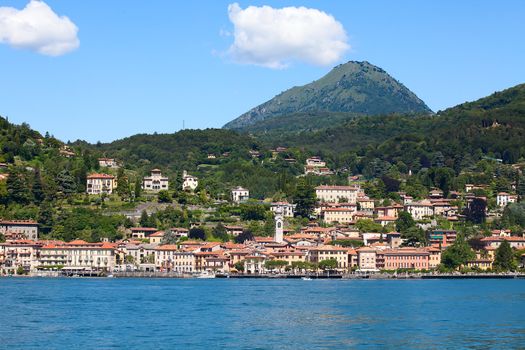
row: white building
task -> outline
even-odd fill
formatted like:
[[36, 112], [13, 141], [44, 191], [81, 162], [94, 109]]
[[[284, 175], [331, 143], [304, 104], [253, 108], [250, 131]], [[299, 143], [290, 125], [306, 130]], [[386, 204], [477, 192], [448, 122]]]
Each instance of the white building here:
[[501, 192], [497, 194], [497, 205], [500, 207], [505, 207], [510, 203], [515, 203], [517, 200], [517, 196], [515, 195], [511, 195], [507, 193], [503, 192]]
[[325, 162], [319, 157], [311, 157], [306, 160], [305, 171], [306, 175], [310, 174], [319, 175], [330, 175], [334, 173], [330, 170], [330, 169], [326, 167], [326, 162]]
[[432, 217], [434, 214], [434, 210], [433, 206], [430, 201], [426, 200], [425, 200], [417, 202], [415, 201], [405, 205], [405, 211], [409, 212], [412, 216], [414, 220], [421, 220], [424, 218], [428, 217]]
[[270, 208], [272, 212], [276, 213], [280, 209], [283, 216], [284, 217], [290, 217], [288, 218], [294, 217], [294, 211], [296, 206], [295, 204], [291, 204], [287, 202], [276, 202], [272, 203]]
[[0, 223], [0, 234], [4, 235], [7, 240], [10, 235], [18, 236], [19, 235], [23, 235], [25, 239], [34, 240], [38, 240], [38, 223], [34, 221], [30, 220], [2, 220]]
[[118, 164], [115, 159], [111, 158], [99, 158], [98, 161], [100, 167], [113, 168], [118, 168]]
[[146, 191], [157, 192], [164, 190], [168, 190], [169, 186], [169, 182], [168, 178], [163, 176], [160, 169], [153, 169], [149, 177], [144, 177], [143, 180], [142, 189]]
[[44, 246], [40, 249], [40, 257], [39, 261], [41, 266], [54, 266], [63, 265], [63, 271], [113, 271], [116, 263], [116, 245], [111, 243], [89, 243], [82, 240], [77, 240], [67, 243], [51, 243]]
[[331, 186], [323, 185], [315, 188], [318, 201], [323, 202], [342, 202], [351, 203], [355, 204], [357, 201], [357, 195], [359, 191], [359, 188], [354, 186]]
[[338, 207], [334, 208], [326, 208], [321, 211], [321, 216], [323, 220], [327, 223], [337, 222], [338, 223], [351, 223], [354, 219], [354, 215], [356, 211], [356, 207], [349, 208]]
[[183, 171], [183, 179], [182, 190], [187, 191], [194, 191], [198, 186], [198, 178], [194, 176], [190, 175], [185, 171]]
[[157, 269], [161, 271], [171, 272], [187, 273], [191, 273], [195, 271], [196, 262], [195, 261], [195, 255], [193, 252], [180, 250], [178, 249], [177, 245], [162, 245], [155, 248], [155, 264]]
[[376, 256], [377, 258], [376, 250], [372, 248], [367, 247], [363, 247], [358, 249], [357, 248], [359, 270], [362, 271], [377, 271], [376, 262]]
[[92, 174], [87, 177], [87, 181], [86, 190], [87, 194], [111, 194], [116, 187], [115, 177], [111, 175], [105, 174]]
[[239, 186], [231, 190], [231, 198], [234, 203], [239, 203], [245, 201], [249, 199], [249, 190]]
[[6, 243], [0, 243], [0, 273], [15, 273], [19, 267], [22, 267], [25, 272], [28, 273], [34, 270], [39, 263], [38, 258], [38, 253], [40, 246], [38, 243], [30, 240], [20, 240]]

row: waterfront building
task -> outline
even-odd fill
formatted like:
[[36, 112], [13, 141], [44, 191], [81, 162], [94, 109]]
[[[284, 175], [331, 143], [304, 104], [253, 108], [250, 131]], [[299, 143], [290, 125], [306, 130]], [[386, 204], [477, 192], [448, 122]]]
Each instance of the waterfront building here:
[[376, 268], [380, 270], [414, 269], [417, 270], [429, 270], [429, 259], [430, 253], [426, 250], [422, 248], [404, 248], [381, 250], [376, 251]]
[[39, 256], [41, 244], [32, 240], [23, 239], [25, 240], [18, 240], [4, 243], [0, 243], [0, 265], [2, 274], [14, 274], [21, 267], [26, 274], [34, 270], [39, 263]]
[[191, 273], [195, 272], [195, 256], [193, 252], [188, 250], [180, 249], [175, 245], [162, 245], [155, 248], [155, 265], [158, 271], [185, 273]]
[[114, 244], [105, 242], [91, 243], [81, 240], [75, 240], [68, 243], [60, 242], [52, 242], [45, 245], [40, 249], [40, 265], [44, 267], [61, 266], [63, 271], [70, 272], [75, 272], [88, 271], [92, 272], [113, 271], [116, 264], [116, 245]]
[[347, 248], [325, 245], [308, 248], [308, 254], [307, 258], [309, 262], [316, 263], [326, 260], [333, 259], [337, 261], [337, 269], [343, 270], [347, 270], [349, 266], [348, 261], [348, 252]]
[[376, 249], [368, 247], [363, 247], [356, 250], [358, 257], [358, 261], [359, 271], [366, 272], [372, 272], [377, 271], [376, 262]]

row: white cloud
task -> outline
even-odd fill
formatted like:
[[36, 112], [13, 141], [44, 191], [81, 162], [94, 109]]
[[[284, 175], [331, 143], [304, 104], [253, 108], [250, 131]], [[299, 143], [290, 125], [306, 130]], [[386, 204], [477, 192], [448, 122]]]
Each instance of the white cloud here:
[[234, 41], [227, 52], [236, 62], [254, 64], [272, 68], [283, 68], [295, 61], [300, 61], [317, 65], [330, 65], [341, 59], [343, 54], [350, 48], [346, 33], [341, 23], [332, 16], [320, 10], [302, 7], [288, 7], [277, 9], [267, 6], [257, 7], [252, 5], [243, 10], [236, 2], [228, 6], [229, 19], [234, 25]]
[[59, 56], [74, 50], [79, 47], [79, 40], [77, 36], [78, 28], [68, 17], [62, 16], [58, 16], [47, 4], [42, 1], [36, 0], [31, 0], [24, 9], [20, 10], [10, 7], [0, 7], [0, 43], [4, 43], [16, 48], [27, 49], [32, 50], [44, 55], [55, 56]]

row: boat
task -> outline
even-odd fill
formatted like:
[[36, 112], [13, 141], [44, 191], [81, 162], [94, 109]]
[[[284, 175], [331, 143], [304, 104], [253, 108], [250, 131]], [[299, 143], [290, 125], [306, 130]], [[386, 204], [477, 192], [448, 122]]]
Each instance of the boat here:
[[313, 279], [307, 276], [305, 277], [301, 277], [301, 279], [307, 281], [311, 280]]
[[215, 275], [212, 273], [203, 272], [201, 273], [196, 275], [195, 277], [198, 278], [215, 278]]

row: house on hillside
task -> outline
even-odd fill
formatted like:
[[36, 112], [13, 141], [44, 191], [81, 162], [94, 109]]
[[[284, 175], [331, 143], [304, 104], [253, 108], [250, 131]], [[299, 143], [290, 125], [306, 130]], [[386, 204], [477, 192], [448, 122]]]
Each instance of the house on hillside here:
[[183, 179], [182, 190], [187, 191], [194, 191], [198, 186], [198, 178], [194, 176], [190, 175], [184, 170], [183, 173]]
[[231, 198], [234, 203], [238, 203], [243, 202], [249, 199], [249, 190], [239, 186], [231, 190]]
[[92, 174], [87, 176], [86, 185], [86, 190], [87, 194], [93, 195], [98, 194], [112, 194], [114, 189], [116, 188], [116, 181], [114, 176], [106, 174], [100, 173], [102, 174]]
[[169, 182], [168, 177], [163, 176], [160, 169], [152, 169], [150, 176], [143, 178], [142, 189], [146, 191], [157, 192], [164, 190], [168, 190], [169, 186]]

